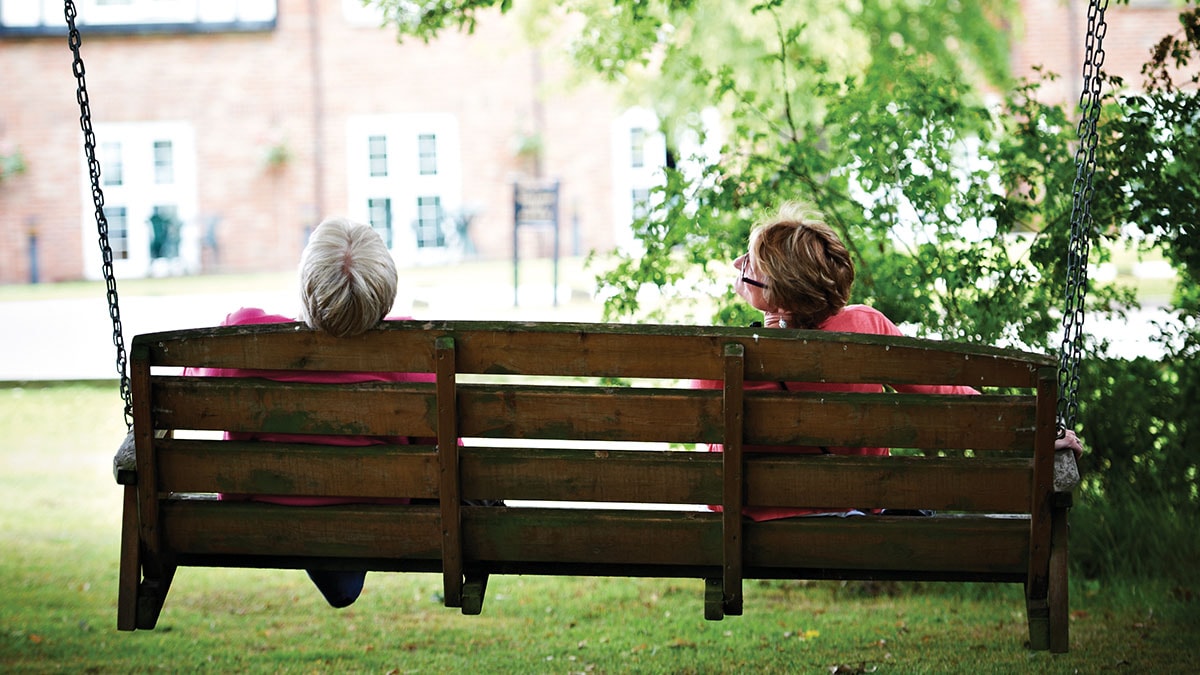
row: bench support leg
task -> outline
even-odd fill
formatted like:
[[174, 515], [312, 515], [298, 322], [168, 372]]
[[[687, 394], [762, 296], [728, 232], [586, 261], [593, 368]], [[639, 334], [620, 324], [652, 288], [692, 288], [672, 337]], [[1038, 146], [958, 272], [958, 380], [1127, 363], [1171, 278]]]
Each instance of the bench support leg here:
[[1039, 599], [1026, 597], [1030, 649], [1037, 651], [1049, 650], [1050, 645], [1050, 614], [1048, 601], [1044, 598]]
[[164, 604], [175, 570], [175, 566], [164, 566], [164, 576], [159, 579], [144, 579], [139, 585], [137, 602], [137, 630], [150, 630], [154, 629]]
[[479, 572], [468, 572], [463, 587], [461, 612], [465, 615], [479, 615], [482, 610], [488, 579], [488, 574]]
[[132, 631], [137, 628], [136, 621], [137, 601], [141, 566], [136, 485], [125, 485], [124, 493], [119, 570], [117, 618], [117, 629], [123, 631]]
[[1067, 508], [1055, 508], [1053, 513], [1050, 558], [1049, 595], [1049, 650], [1054, 653], [1066, 653], [1069, 649], [1069, 608], [1068, 587], [1069, 569]]
[[725, 608], [724, 587], [721, 579], [705, 579], [705, 620], [718, 621], [723, 619], [725, 615]]

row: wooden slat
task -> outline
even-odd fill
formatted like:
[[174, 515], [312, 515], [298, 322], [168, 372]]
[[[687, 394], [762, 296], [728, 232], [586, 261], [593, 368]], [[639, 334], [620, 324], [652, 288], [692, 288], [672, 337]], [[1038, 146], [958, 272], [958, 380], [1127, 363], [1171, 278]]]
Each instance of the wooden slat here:
[[155, 581], [164, 580], [169, 577], [169, 571], [162, 558], [157, 494], [155, 489], [157, 472], [156, 455], [153, 448], [155, 434], [154, 415], [151, 405], [152, 392], [151, 371], [146, 348], [135, 348], [130, 350], [130, 382], [133, 405], [134, 436], [138, 499], [138, 529], [142, 548], [141, 553], [142, 576]]
[[304, 556], [347, 559], [402, 558], [437, 560], [441, 558], [441, 539], [437, 506], [348, 505], [301, 508], [253, 502], [213, 501], [172, 501], [163, 502], [162, 513], [166, 546], [175, 553], [192, 555]]
[[440, 337], [437, 341], [436, 356], [438, 425], [437, 429], [438, 455], [440, 474], [439, 489], [442, 541], [443, 585], [445, 605], [449, 607], [461, 607], [463, 590], [463, 543], [460, 507], [461, 497], [458, 445], [459, 429], [456, 377], [456, 347], [454, 339], [449, 337]]
[[754, 506], [797, 506], [872, 509], [882, 508], [1004, 513], [1028, 513], [1030, 509], [1032, 465], [1028, 458], [867, 457], [828, 455], [759, 455], [747, 458], [747, 504]]
[[[744, 382], [743, 378], [745, 349], [741, 344], [732, 343], [725, 346], [725, 368], [723, 382], [723, 453], [722, 530], [723, 544], [722, 609], [724, 614], [741, 615], [743, 602], [742, 590], [743, 560], [742, 508], [744, 501], [743, 449], [744, 399]], [[706, 609], [706, 618], [719, 618], [715, 609]]]
[[721, 501], [721, 455], [712, 453], [671, 451], [600, 450], [551, 448], [496, 448], [467, 446], [460, 450], [463, 498], [472, 500], [495, 499], [692, 504], [713, 504]]
[[[810, 506], [829, 505], [1010, 513], [1029, 513], [1031, 498], [1031, 460], [1024, 458], [859, 457], [855, 456], [754, 454], [744, 457], [747, 506]], [[722, 501], [721, 454], [680, 451], [635, 451], [552, 448], [508, 448], [464, 447], [462, 453], [463, 495], [465, 499], [502, 499], [716, 505]]]
[[686, 443], [703, 442], [720, 442], [723, 433], [720, 390], [714, 390], [464, 384], [460, 387], [461, 433], [465, 437]]
[[832, 445], [856, 447], [897, 447], [931, 449], [958, 449], [1018, 451], [1031, 452], [1035, 422], [1034, 398], [1028, 397], [994, 396], [949, 396], [906, 394], [809, 393], [756, 391], [747, 393], [747, 443], [760, 445], [799, 444], [814, 446]]
[[349, 496], [375, 498], [437, 498], [439, 480], [435, 448], [428, 446], [338, 446], [282, 443], [187, 440], [167, 440], [158, 441], [159, 488], [161, 492], [256, 494], [303, 496]]
[[1053, 512], [1050, 551], [1050, 574], [1048, 594], [1049, 626], [1049, 650], [1054, 653], [1066, 653], [1069, 649], [1069, 551], [1068, 510], [1064, 508], [1055, 508]]
[[464, 520], [465, 555], [481, 563], [504, 562], [607, 565], [625, 566], [630, 570], [646, 565], [703, 566], [712, 571], [720, 570], [722, 563], [722, 539], [720, 514], [708, 512], [690, 512], [583, 509], [517, 508], [476, 508]]
[[887, 336], [685, 326], [628, 326], [603, 324], [451, 322], [388, 322], [386, 328], [353, 338], [334, 338], [308, 330], [298, 323], [199, 329], [137, 336], [134, 340], [150, 349], [155, 365], [367, 371], [432, 372], [434, 339], [453, 334], [460, 351], [460, 373], [490, 373], [720, 379], [722, 346], [734, 337], [746, 347], [747, 379], [802, 381], [847, 381], [952, 384], [975, 386], [1033, 386], [1034, 375], [1030, 365], [1052, 365], [1047, 357], [1015, 351]]
[[1049, 581], [1050, 539], [1052, 529], [1054, 448], [1057, 432], [1057, 369], [1047, 367], [1040, 370], [1038, 384], [1037, 435], [1033, 462], [1031, 516], [1029, 536], [1030, 540], [1030, 550], [1026, 588], [1027, 599], [1040, 604], [1047, 598]]
[[117, 614], [117, 630], [130, 631], [136, 629], [136, 616], [137, 594], [141, 571], [139, 548], [137, 488], [134, 484], [123, 485], [123, 513], [121, 530]]
[[336, 385], [276, 382], [259, 379], [157, 377], [153, 395], [154, 418], [160, 428], [300, 434], [430, 437], [434, 435], [436, 415], [435, 385], [418, 383], [368, 383]]
[[[1028, 450], [1032, 445], [1035, 422], [1031, 397], [989, 396], [961, 397], [908, 394], [827, 394], [751, 391], [745, 395], [747, 444], [849, 445], [945, 449]], [[163, 378], [156, 379], [154, 402], [157, 424], [166, 428], [305, 434], [351, 434], [389, 436], [432, 436], [437, 400], [431, 385], [378, 383], [343, 385], [315, 385], [226, 378]], [[719, 443], [723, 435], [720, 391], [711, 390], [469, 384], [458, 387], [462, 435], [476, 437], [571, 439], [689, 443]]]
[[1028, 518], [952, 517], [902, 517], [862, 516], [843, 518], [831, 517], [797, 518], [746, 524], [746, 563], [748, 567], [852, 569], [892, 571], [955, 572], [982, 574], [1006, 574], [1017, 580], [1024, 572], [1028, 558]]

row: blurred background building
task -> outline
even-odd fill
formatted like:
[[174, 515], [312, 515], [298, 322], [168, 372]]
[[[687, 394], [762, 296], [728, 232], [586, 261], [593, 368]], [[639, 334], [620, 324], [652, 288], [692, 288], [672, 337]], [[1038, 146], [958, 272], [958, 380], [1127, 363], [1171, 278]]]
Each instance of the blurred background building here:
[[[79, 23], [114, 265], [120, 277], [292, 269], [310, 230], [325, 216], [340, 215], [370, 223], [384, 235], [401, 266], [433, 265], [467, 257], [511, 258], [515, 241], [523, 257], [551, 255], [553, 235], [548, 226], [530, 227], [514, 238], [514, 185], [558, 185], [558, 224], [563, 256], [608, 250], [632, 241], [630, 223], [669, 161], [668, 145], [680, 156], [713, 151], [678, 138], [667, 144], [650, 109], [624, 104], [614, 87], [575, 77], [566, 58], [552, 47], [531, 45], [514, 15], [486, 14], [472, 35], [448, 31], [428, 45], [412, 37], [398, 43], [394, 29], [380, 26], [380, 15], [355, 0], [79, 0]], [[99, 278], [101, 264], [62, 3], [49, 0], [0, 1], [0, 284]], [[1079, 98], [1087, 0], [1022, 0], [1022, 16], [1012, 21], [1012, 72], [1021, 76], [1039, 64], [1063, 77], [1042, 91], [1063, 101]], [[1135, 1], [1109, 9], [1105, 70], [1134, 82], [1154, 43], [1177, 28], [1177, 3]]]

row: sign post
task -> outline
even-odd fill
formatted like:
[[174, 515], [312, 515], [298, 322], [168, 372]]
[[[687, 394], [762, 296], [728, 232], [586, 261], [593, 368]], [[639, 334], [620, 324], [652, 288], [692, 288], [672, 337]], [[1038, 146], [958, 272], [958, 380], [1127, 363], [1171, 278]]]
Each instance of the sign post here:
[[547, 183], [525, 184], [514, 182], [513, 270], [513, 279], [514, 307], [519, 305], [518, 289], [519, 283], [519, 262], [520, 258], [519, 233], [522, 228], [534, 227], [541, 229], [551, 228], [553, 232], [553, 306], [558, 307], [558, 278], [560, 243], [559, 210], [559, 181], [552, 181]]

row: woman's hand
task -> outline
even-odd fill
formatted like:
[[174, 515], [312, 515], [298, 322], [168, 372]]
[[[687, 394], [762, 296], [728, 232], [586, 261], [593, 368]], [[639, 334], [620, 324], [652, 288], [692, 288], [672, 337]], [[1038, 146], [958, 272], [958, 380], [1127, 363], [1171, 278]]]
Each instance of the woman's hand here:
[[1058, 438], [1055, 443], [1055, 450], [1071, 449], [1077, 461], [1083, 453], [1083, 446], [1080, 440], [1073, 431], [1067, 430], [1062, 438]]
[[790, 313], [779, 311], [768, 311], [764, 313], [764, 326], [772, 328], [797, 328], [791, 317]]

